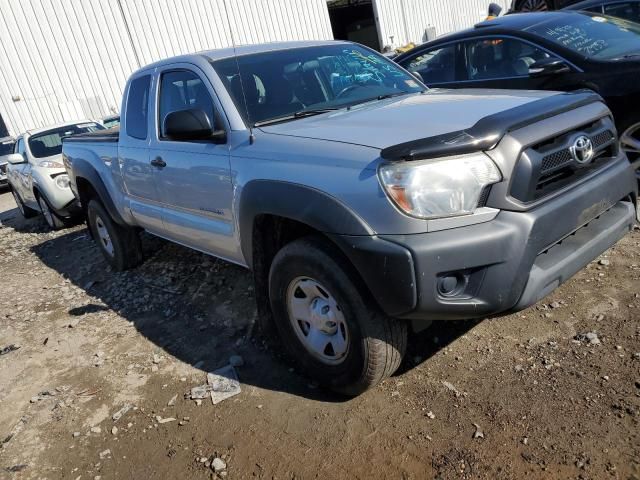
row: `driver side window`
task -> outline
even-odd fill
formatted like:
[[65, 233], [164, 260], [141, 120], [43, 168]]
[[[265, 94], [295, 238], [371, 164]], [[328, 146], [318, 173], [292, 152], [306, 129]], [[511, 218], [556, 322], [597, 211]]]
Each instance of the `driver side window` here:
[[22, 155], [25, 159], [26, 161], [25, 151], [25, 147], [24, 138], [20, 137], [22, 138], [19, 138], [15, 145], [15, 148], [14, 153], [16, 153]]
[[536, 62], [551, 57], [545, 51], [530, 44], [513, 38], [485, 38], [465, 42], [465, 54], [468, 80], [484, 80], [519, 77], [525, 77], [529, 75], [529, 67]]
[[200, 77], [193, 72], [186, 70], [176, 70], [162, 74], [160, 86], [159, 111], [160, 129], [160, 137], [166, 138], [164, 130], [164, 120], [169, 113], [183, 110], [196, 109], [204, 111], [208, 116], [212, 126], [215, 124], [214, 104], [210, 94]]
[[450, 45], [440, 48], [421, 53], [403, 65], [406, 69], [413, 73], [419, 73], [426, 84], [453, 82], [456, 80], [456, 57], [455, 53], [456, 49], [456, 45]]

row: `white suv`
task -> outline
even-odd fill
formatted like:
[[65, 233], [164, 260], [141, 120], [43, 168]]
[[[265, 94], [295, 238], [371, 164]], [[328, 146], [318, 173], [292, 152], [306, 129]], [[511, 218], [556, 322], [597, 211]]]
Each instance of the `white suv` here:
[[69, 179], [62, 161], [62, 139], [69, 136], [104, 129], [102, 125], [92, 121], [70, 123], [29, 131], [19, 136], [16, 140], [13, 154], [8, 155], [7, 178], [14, 197], [20, 211], [25, 218], [35, 216], [38, 212], [42, 213], [48, 225], [53, 229], [63, 228], [66, 220], [71, 219], [77, 211], [76, 201], [73, 193], [69, 187]]

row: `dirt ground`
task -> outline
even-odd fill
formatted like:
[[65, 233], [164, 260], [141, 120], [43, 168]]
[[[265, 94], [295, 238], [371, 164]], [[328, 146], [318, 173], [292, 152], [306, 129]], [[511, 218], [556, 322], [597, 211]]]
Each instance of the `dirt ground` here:
[[[13, 345], [19, 348], [0, 355], [0, 479], [224, 478], [331, 479], [345, 478], [530, 479], [568, 478], [591, 479], [640, 479], [640, 230], [634, 232], [543, 302], [519, 314], [480, 322], [441, 322], [411, 338], [407, 358], [397, 375], [358, 398], [346, 399], [321, 390], [282, 356], [277, 343], [264, 341], [253, 328], [256, 317], [251, 276], [243, 269], [151, 237], [143, 238], [147, 261], [138, 269], [124, 273], [111, 273], [82, 225], [51, 233], [40, 218], [23, 221], [8, 193], [0, 195], [0, 335], [0, 349]], [[206, 381], [206, 373], [224, 365], [233, 354], [242, 356], [245, 364], [237, 368], [243, 392], [214, 406], [208, 399], [199, 404], [183, 395]], [[227, 465], [216, 474], [209, 464], [216, 457]], [[115, 422], [112, 415], [126, 405], [133, 407]]]

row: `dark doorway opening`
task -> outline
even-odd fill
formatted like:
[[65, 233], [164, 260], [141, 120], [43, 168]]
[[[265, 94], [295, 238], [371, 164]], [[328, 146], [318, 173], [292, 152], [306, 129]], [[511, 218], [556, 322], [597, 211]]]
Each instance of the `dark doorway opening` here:
[[8, 131], [6, 127], [6, 125], [3, 119], [1, 113], [0, 116], [0, 138], [6, 137], [9, 136]]
[[329, 15], [334, 37], [337, 39], [353, 41], [370, 47], [380, 52], [381, 48], [376, 22], [373, 5], [371, 0], [330, 0], [328, 4]]

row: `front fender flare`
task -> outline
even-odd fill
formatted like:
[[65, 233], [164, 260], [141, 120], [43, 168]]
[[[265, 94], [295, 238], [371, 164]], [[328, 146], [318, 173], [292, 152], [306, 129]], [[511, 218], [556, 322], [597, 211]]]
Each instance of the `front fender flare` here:
[[382, 310], [391, 316], [397, 316], [415, 308], [417, 298], [414, 266], [411, 254], [406, 248], [378, 237], [368, 224], [352, 210], [337, 199], [316, 189], [298, 184], [279, 181], [256, 180], [248, 183], [241, 191], [239, 211], [239, 224], [242, 253], [249, 267], [253, 269], [253, 231], [255, 219], [261, 215], [274, 215], [302, 223], [326, 235], [349, 260]]

